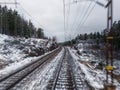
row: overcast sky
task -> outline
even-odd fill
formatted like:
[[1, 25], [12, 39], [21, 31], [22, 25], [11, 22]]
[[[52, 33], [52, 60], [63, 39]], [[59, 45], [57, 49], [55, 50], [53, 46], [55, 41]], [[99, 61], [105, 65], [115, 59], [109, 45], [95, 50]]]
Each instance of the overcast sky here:
[[[74, 3], [72, 2], [76, 0], [65, 0], [65, 18], [66, 28], [64, 31], [64, 24], [63, 7], [63, 0], [16, 0], [21, 4], [17, 6], [17, 9], [22, 16], [27, 19], [31, 19], [36, 27], [41, 27], [43, 28], [46, 35], [49, 36], [56, 36], [58, 41], [62, 41], [70, 39], [74, 37], [78, 34], [83, 33], [88, 33], [97, 31], [101, 31], [106, 28], [106, 22], [107, 10], [104, 8], [92, 2], [92, 3], [89, 1]], [[120, 20], [120, 0], [113, 0], [114, 6], [114, 20]], [[105, 0], [97, 0], [105, 4], [106, 3]], [[10, 1], [9, 2], [15, 1], [13, 0], [6, 0], [6, 1], [6, 2]], [[94, 8], [90, 14], [89, 16], [89, 13], [93, 7], [94, 7]], [[86, 11], [87, 13], [87, 9], [88, 9], [88, 13], [85, 14]], [[26, 11], [28, 13], [25, 13], [25, 9]], [[5, 1], [5, 0], [1, 0], [0, 1]], [[81, 0], [77, 0], [79, 1]], [[90, 5], [90, 7], [88, 6]], [[95, 7], [93, 6], [95, 5]], [[14, 7], [13, 5], [12, 7]], [[87, 17], [88, 15], [88, 19]], [[89, 7], [89, 10], [88, 8]]]

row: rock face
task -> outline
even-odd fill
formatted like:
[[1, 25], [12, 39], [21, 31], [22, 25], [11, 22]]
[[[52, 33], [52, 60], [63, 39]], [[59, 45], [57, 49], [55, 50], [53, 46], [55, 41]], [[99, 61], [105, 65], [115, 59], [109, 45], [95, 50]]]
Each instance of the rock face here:
[[57, 46], [57, 45], [55, 42], [54, 44], [52, 40], [44, 39], [46, 40], [42, 39], [33, 38], [29, 38], [25, 39], [27, 38], [14, 37], [1, 34], [0, 35], [0, 68], [4, 68], [3, 67], [10, 64], [11, 63], [18, 62], [30, 57], [30, 58], [33, 57], [43, 55], [43, 54], [52, 50], [56, 48]]
[[[0, 58], [0, 69], [4, 68], [7, 64], [8, 66], [8, 62], [4, 61], [6, 60], [1, 60]], [[11, 62], [10, 61], [10, 63], [11, 63]]]

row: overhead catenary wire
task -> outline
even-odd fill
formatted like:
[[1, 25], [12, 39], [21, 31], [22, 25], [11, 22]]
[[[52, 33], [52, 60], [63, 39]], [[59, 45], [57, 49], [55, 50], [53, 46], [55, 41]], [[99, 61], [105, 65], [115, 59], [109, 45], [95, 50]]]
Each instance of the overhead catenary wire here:
[[79, 21], [81, 21], [76, 28], [74, 32], [74, 36], [76, 34], [76, 30], [77, 32], [80, 27], [81, 27], [81, 23], [82, 24], [84, 20], [87, 15], [87, 13], [88, 13], [93, 2], [90, 2], [83, 16], [82, 18], [81, 16], [81, 20]]
[[71, 0], [69, 0], [69, 5], [68, 9], [67, 14], [66, 27], [66, 34], [69, 29], [69, 24], [70, 18], [68, 17], [70, 17], [71, 5], [70, 6]]
[[[105, 5], [101, 3], [98, 3], [98, 0], [81, 0], [81, 1], [76, 1], [76, 2], [74, 2], [74, 3], [78, 3], [78, 2], [87, 1], [90, 2], [91, 4], [89, 4], [89, 6], [87, 7], [87, 10], [85, 11], [85, 13], [82, 14], [81, 16], [81, 20], [80, 17], [77, 16], [77, 17], [76, 16], [73, 22], [70, 26], [71, 27], [69, 32], [71, 33], [71, 35], [75, 36], [76, 31], [78, 31], [79, 28], [81, 30], [81, 28], [82, 28], [90, 15], [94, 9], [95, 8], [96, 4], [99, 4], [101, 6]], [[77, 24], [78, 19], [81, 22], [79, 24]], [[73, 3], [70, 3], [70, 4], [73, 4]], [[92, 3], [94, 3], [94, 5]], [[107, 1], [107, 0], [104, 0]], [[73, 35], [74, 32], [74, 35]], [[77, 26], [75, 27], [75, 26]], [[73, 32], [73, 31], [75, 31]], [[93, 5], [93, 6], [92, 6]], [[83, 10], [84, 11], [84, 10]], [[84, 15], [83, 14], [84, 14]], [[83, 15], [83, 16], [82, 15]], [[77, 17], [78, 17], [78, 18]], [[72, 18], [73, 19], [73, 18]], [[76, 19], [77, 18], [77, 19]], [[78, 32], [77, 32], [78, 33]], [[69, 36], [70, 36], [70, 35]]]
[[14, 0], [15, 4], [16, 9], [17, 7], [17, 2], [18, 1]]
[[90, 15], [95, 7], [96, 5], [96, 4], [95, 2], [92, 8], [91, 8], [86, 16], [86, 17], [77, 29], [77, 30], [81, 27], [82, 28]]
[[32, 21], [34, 21], [40, 26], [45, 29], [47, 29], [37, 21], [26, 9], [20, 4], [19, 5], [21, 10], [25, 12], [23, 13], [25, 13], [30, 17]]
[[[93, 1], [94, 3], [93, 7], [89, 10], [88, 14], [86, 14], [86, 15], [83, 19], [82, 21], [78, 26], [76, 30], [77, 31], [78, 31], [79, 28], [83, 28], [81, 27], [84, 26], [85, 23], [92, 12], [96, 5], [97, 4], [99, 4], [97, 2], [99, 1], [97, 0]], [[104, 6], [101, 2], [99, 5], [102, 6]], [[93, 0], [88, 0], [88, 1], [92, 1]], [[105, 0], [105, 1], [106, 1], [107, 0]], [[77, 32], [77, 33], [78, 33], [79, 32]], [[75, 37], [75, 34], [74, 35]]]
[[[35, 29], [36, 31], [38, 28], [42, 28], [44, 31], [49, 30], [47, 28], [42, 25], [29, 13], [28, 12], [20, 3], [17, 7], [19, 8], [19, 10], [23, 11], [21, 12], [20, 12], [17, 10], [21, 17], [24, 18], [21, 20], [21, 31], [23, 32], [23, 19], [24, 19], [25, 21], [26, 19], [24, 15], [25, 14], [28, 16], [30, 17], [28, 18], [29, 17], [26, 18], [32, 21], [32, 24], [36, 24], [35, 23], [37, 24], [37, 28], [35, 25], [33, 25]], [[21, 35], [22, 37], [22, 32]], [[21, 14], [22, 14], [22, 15], [21, 16]], [[27, 21], [28, 21], [29, 20], [27, 20]]]
[[[85, 6], [85, 3], [82, 5], [83, 7], [81, 7], [81, 10], [79, 11], [79, 7], [77, 8], [76, 14], [77, 16], [75, 16], [75, 18], [72, 24], [72, 23], [70, 32], [73, 32], [73, 30], [75, 29], [76, 26], [78, 21], [79, 22], [80, 20], [79, 19], [81, 19], [83, 11], [84, 12], [84, 9], [85, 7], [84, 7]], [[77, 14], [77, 13], [79, 13]], [[78, 14], [80, 14], [78, 15]]]
[[[91, 1], [87, 8], [84, 10], [84, 8], [85, 8], [86, 4], [85, 2], [83, 6], [82, 10], [81, 10], [82, 12], [79, 12], [80, 13], [80, 15], [79, 14], [77, 18], [76, 21], [73, 22], [76, 22], [76, 24], [74, 26], [72, 25], [71, 31], [72, 33], [71, 33], [73, 35], [76, 32], [76, 28], [80, 25], [86, 15], [86, 13], [88, 13], [89, 8], [91, 6], [92, 2]], [[77, 24], [77, 21], [78, 21], [78, 24]], [[85, 11], [85, 12], [84, 12]], [[76, 14], [77, 15], [77, 14]], [[74, 36], [75, 36], [75, 35]]]
[[96, 5], [96, 2], [89, 12], [87, 16], [84, 20], [82, 24], [80, 25], [83, 26], [84, 25], [88, 18], [92, 12]]
[[83, 16], [80, 21], [81, 21], [78, 26], [77, 29], [79, 27], [82, 22], [89, 11], [90, 8], [92, 4], [92, 3], [91, 1], [85, 12]]
[[[78, 15], [78, 17], [76, 21], [79, 20], [81, 24], [82, 23], [81, 21], [83, 21], [84, 18], [85, 18], [87, 12], [88, 13], [90, 7], [91, 6], [92, 2], [91, 2], [91, 4], [89, 4], [89, 6], [87, 7], [87, 10], [85, 11], [85, 13], [83, 13], [81, 16]], [[71, 29], [72, 31], [69, 32], [72, 32], [71, 34], [75, 33], [75, 32], [73, 32], [73, 29]], [[72, 28], [74, 28], [75, 26], [72, 25]], [[82, 11], [84, 11], [84, 7]], [[69, 35], [70, 37], [71, 35]], [[80, 19], [79, 18], [80, 18]], [[81, 19], [81, 20], [80, 20]], [[75, 22], [75, 21], [74, 21]], [[75, 25], [76, 25], [76, 24]]]
[[[77, 14], [79, 12], [79, 6], [77, 6], [77, 10], [75, 12], [77, 16], [74, 16], [71, 13], [73, 9], [71, 6], [72, 4], [74, 4], [74, 2], [72, 2], [69, 0], [69, 3], [66, 4], [66, 7], [68, 7], [68, 11], [66, 16], [67, 19], [66, 22], [67, 25], [66, 25], [66, 28], [67, 30], [66, 30], [67, 36], [68, 37], [67, 40], [69, 40], [70, 39], [69, 36], [71, 36], [71, 33], [70, 33], [72, 29], [71, 28], [73, 28], [73, 25], [75, 24], [75, 21], [77, 21], [76, 19], [77, 19], [77, 17], [78, 15]], [[73, 19], [74, 19], [74, 22]], [[70, 22], [73, 22], [73, 23]], [[71, 16], [72, 16], [72, 17]], [[75, 19], [74, 18], [75, 18]], [[74, 23], [74, 24], [73, 24]]]

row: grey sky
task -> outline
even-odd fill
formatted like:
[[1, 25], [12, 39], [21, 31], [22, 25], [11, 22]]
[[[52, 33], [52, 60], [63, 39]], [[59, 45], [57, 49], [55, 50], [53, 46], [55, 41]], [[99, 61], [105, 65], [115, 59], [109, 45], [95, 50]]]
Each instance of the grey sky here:
[[[83, 21], [81, 20], [85, 21], [81, 18], [85, 16], [84, 14], [86, 10], [90, 3], [89, 1], [85, 2], [80, 2], [76, 4], [71, 4], [70, 9], [70, 13], [69, 10], [69, 1], [72, 2], [75, 0], [65, 0], [66, 6], [66, 26], [68, 26], [68, 29], [67, 27], [65, 32], [64, 30], [64, 26], [63, 13], [63, 0], [17, 0], [20, 4], [21, 6], [18, 6], [17, 10], [21, 13], [23, 13], [24, 18], [30, 18], [31, 20], [31, 17], [24, 13], [23, 10], [20, 9], [22, 5], [22, 7], [32, 16], [32, 20], [36, 27], [41, 27], [43, 28], [46, 35], [51, 36], [57, 36], [58, 41], [64, 41], [66, 37], [66, 41], [67, 40], [74, 37], [76, 35], [82, 33], [88, 33], [94, 31], [100, 31], [106, 28], [106, 11], [107, 13], [106, 9], [101, 7], [102, 6], [96, 5], [92, 12], [89, 16], [86, 21], [82, 27], [78, 27], [79, 23]], [[114, 20], [120, 20], [120, 0], [113, 0], [114, 4]], [[93, 2], [91, 6], [89, 9], [93, 7], [94, 5], [94, 3]], [[105, 0], [97, 0], [104, 3]], [[75, 27], [77, 28], [79, 29], [75, 30]], [[13, 0], [7, 0], [10, 1], [15, 1]], [[39, 23], [39, 24], [37, 23], [38, 21]], [[69, 16], [68, 14], [69, 11]], [[76, 18], [76, 23], [75, 21]], [[42, 26], [39, 25], [41, 24]], [[0, 0], [1, 2], [2, 0]], [[74, 25], [73, 23], [74, 21]], [[3, 0], [4, 1], [6, 0]], [[33, 20], [34, 19], [36, 20]]]

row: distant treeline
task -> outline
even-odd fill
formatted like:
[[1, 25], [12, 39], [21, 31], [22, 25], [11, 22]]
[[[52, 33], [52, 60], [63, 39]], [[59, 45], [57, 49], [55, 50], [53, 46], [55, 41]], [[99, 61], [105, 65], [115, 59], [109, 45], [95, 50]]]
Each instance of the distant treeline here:
[[13, 36], [28, 37], [26, 38], [30, 37], [43, 38], [44, 38], [44, 33], [42, 28], [37, 28], [39, 29], [35, 28], [35, 27], [31, 21], [29, 20], [30, 21], [25, 20], [22, 16], [20, 16], [16, 10], [8, 9], [5, 5], [4, 7], [0, 6], [0, 33]]
[[[100, 45], [101, 44], [105, 45], [106, 41], [106, 35], [107, 29], [103, 29], [105, 30], [102, 30], [102, 32], [92, 32], [88, 34], [87, 33], [83, 34], [80, 34], [76, 36], [76, 38], [70, 41], [64, 42], [64, 45], [69, 45], [79, 43], [80, 40], [88, 40], [93, 41], [96, 45]], [[120, 19], [119, 21], [115, 21], [113, 24], [113, 32], [112, 30], [114, 37], [114, 47], [116, 50], [120, 50]]]

